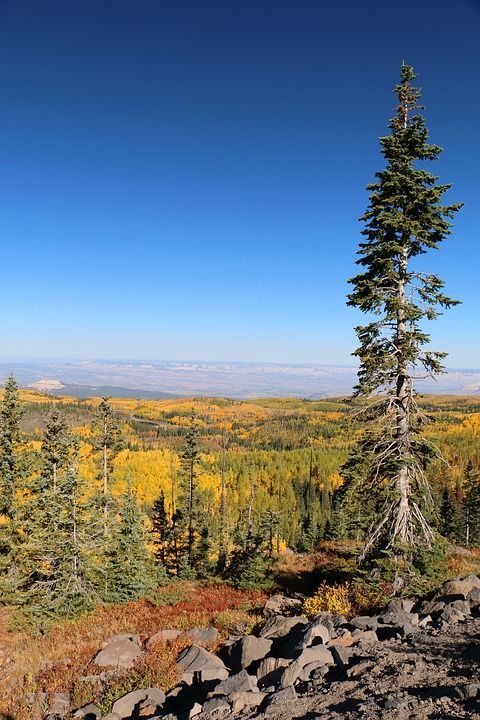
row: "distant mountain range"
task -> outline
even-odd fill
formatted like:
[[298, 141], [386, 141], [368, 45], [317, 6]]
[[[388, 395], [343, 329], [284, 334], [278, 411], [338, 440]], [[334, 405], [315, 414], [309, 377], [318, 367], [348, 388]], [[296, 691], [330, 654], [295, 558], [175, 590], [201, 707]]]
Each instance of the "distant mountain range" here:
[[[356, 380], [356, 371], [353, 367], [242, 362], [175, 361], [61, 360], [21, 361], [12, 360], [0, 362], [0, 385], [11, 370], [22, 387], [30, 387], [57, 395], [70, 395], [80, 397], [106, 395], [115, 397], [162, 398], [188, 396], [223, 396], [236, 399], [293, 396], [315, 399], [349, 394]], [[472, 395], [480, 393], [480, 369], [452, 369], [435, 381], [418, 381], [417, 388], [423, 392]]]

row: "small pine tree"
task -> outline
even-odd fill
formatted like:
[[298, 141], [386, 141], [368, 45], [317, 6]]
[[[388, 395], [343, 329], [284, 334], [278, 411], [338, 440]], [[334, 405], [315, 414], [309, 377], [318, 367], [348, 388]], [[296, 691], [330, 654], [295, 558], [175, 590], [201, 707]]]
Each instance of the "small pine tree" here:
[[480, 486], [478, 474], [475, 470], [472, 462], [468, 461], [464, 476], [464, 493], [463, 514], [464, 536], [464, 542], [467, 547], [473, 546], [477, 548], [480, 544]]
[[77, 442], [70, 433], [64, 420], [55, 410], [47, 420], [46, 429], [41, 451], [41, 471], [30, 480], [28, 501], [25, 506], [23, 523], [26, 539], [22, 548], [22, 565], [25, 571], [21, 604], [28, 606], [30, 614], [38, 621], [56, 617], [73, 618], [81, 611], [91, 607], [97, 597], [94, 586], [93, 547], [89, 507], [84, 503], [84, 488], [77, 471]]
[[197, 478], [200, 450], [198, 439], [200, 431], [192, 414], [190, 425], [187, 431], [181, 457], [182, 472], [180, 476], [179, 493], [174, 521], [177, 540], [177, 549], [179, 560], [179, 571], [181, 566], [185, 575], [187, 565], [194, 571], [195, 565], [196, 537], [200, 529], [199, 522], [199, 494]]
[[20, 420], [24, 411], [19, 397], [18, 386], [13, 375], [9, 375], [5, 384], [3, 398], [0, 407], [0, 602], [13, 602], [21, 574], [18, 562], [19, 545], [22, 539], [18, 525], [18, 511], [17, 494], [21, 489], [21, 485], [25, 475], [25, 468], [20, 427]]
[[106, 555], [106, 587], [105, 600], [113, 602], [124, 602], [138, 599], [147, 593], [153, 585], [153, 576], [150, 558], [147, 550], [144, 526], [144, 519], [139, 507], [137, 497], [132, 488], [131, 480], [127, 477], [127, 489], [120, 499], [117, 523], [110, 534]]
[[104, 536], [106, 539], [109, 533], [111, 496], [110, 492], [109, 481], [112, 470], [113, 461], [116, 455], [124, 446], [124, 441], [119, 420], [110, 403], [108, 397], [103, 397], [99, 405], [97, 413], [92, 424], [92, 438], [93, 444], [100, 456], [100, 473], [102, 486], [101, 493], [101, 500], [103, 519], [103, 530]]
[[463, 542], [462, 513], [462, 508], [458, 502], [456, 494], [452, 493], [446, 485], [442, 492], [440, 508], [440, 534], [449, 541], [454, 543], [459, 542]]

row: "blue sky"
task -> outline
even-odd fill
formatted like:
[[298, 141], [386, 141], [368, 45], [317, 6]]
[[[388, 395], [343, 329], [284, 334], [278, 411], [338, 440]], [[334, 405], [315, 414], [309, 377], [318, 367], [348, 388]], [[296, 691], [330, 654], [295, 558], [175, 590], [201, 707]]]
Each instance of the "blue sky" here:
[[480, 257], [478, 235], [479, 145], [480, 2], [433, 0], [394, 2], [326, 2], [306, 0], [169, 1], [159, 0], [0, 0], [0, 83], [2, 102], [0, 142], [1, 357], [191, 358], [349, 364], [356, 342], [352, 327], [363, 320], [358, 312], [345, 306], [346, 280], [355, 273], [354, 261], [361, 228], [357, 220], [367, 205], [366, 185], [383, 163], [377, 142], [394, 110], [393, 89], [402, 59], [416, 67], [432, 139], [446, 150], [430, 169], [454, 186], [448, 200], [465, 202], [452, 236], [438, 252], [423, 258], [424, 266], [443, 275], [449, 293], [464, 302], [431, 325], [433, 347], [450, 352], [450, 367], [480, 367], [477, 282]]

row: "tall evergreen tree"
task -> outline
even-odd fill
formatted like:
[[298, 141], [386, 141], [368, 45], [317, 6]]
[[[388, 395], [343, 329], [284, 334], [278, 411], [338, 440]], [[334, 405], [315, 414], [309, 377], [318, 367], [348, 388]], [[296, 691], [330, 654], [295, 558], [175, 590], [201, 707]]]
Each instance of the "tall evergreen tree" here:
[[411, 66], [402, 65], [400, 82], [395, 89], [398, 100], [397, 113], [390, 123], [390, 134], [380, 139], [382, 151], [387, 163], [385, 169], [376, 174], [377, 181], [369, 185], [370, 205], [363, 216], [365, 241], [360, 244], [358, 263], [363, 271], [350, 280], [354, 290], [348, 295], [348, 304], [358, 308], [372, 318], [367, 324], [356, 328], [360, 344], [354, 354], [359, 358], [360, 366], [354, 397], [366, 399], [362, 417], [368, 424], [368, 430], [354, 452], [345, 472], [347, 481], [358, 480], [358, 469], [365, 473], [361, 479], [361, 490], [368, 495], [373, 485], [381, 490], [376, 515], [366, 538], [364, 558], [374, 549], [392, 550], [397, 559], [408, 561], [417, 546], [431, 548], [433, 539], [427, 510], [430, 494], [424, 471], [431, 450], [420, 432], [426, 420], [416, 401], [415, 380], [419, 374], [433, 376], [443, 370], [442, 363], [445, 353], [424, 349], [429, 339], [422, 326], [423, 321], [436, 319], [441, 308], [448, 308], [457, 302], [443, 293], [443, 282], [436, 274], [417, 270], [416, 258], [439, 245], [450, 233], [450, 220], [462, 204], [442, 205], [442, 197], [450, 186], [437, 184], [435, 175], [417, 166], [419, 162], [436, 159], [442, 150], [436, 145], [428, 144], [428, 134], [419, 103], [420, 91], [411, 85], [416, 76]]
[[193, 414], [186, 434], [184, 444], [181, 454], [181, 464], [182, 468], [179, 486], [179, 494], [175, 516], [175, 524], [177, 529], [184, 530], [184, 549], [181, 559], [184, 575], [188, 572], [188, 568], [194, 569], [195, 537], [200, 530], [199, 515], [200, 510], [199, 503], [199, 494], [197, 482], [197, 477], [200, 449], [198, 439], [199, 431]]
[[46, 428], [41, 450], [41, 469], [30, 481], [28, 499], [24, 508], [23, 528], [26, 536], [22, 549], [22, 566], [25, 571], [22, 602], [29, 605], [31, 614], [39, 619], [54, 617], [73, 617], [80, 611], [90, 607], [96, 596], [93, 581], [93, 546], [91, 530], [94, 526], [88, 508], [83, 499], [84, 491], [77, 469], [77, 441], [70, 433], [64, 418], [54, 409], [46, 423]]
[[110, 403], [108, 397], [103, 397], [99, 405], [97, 413], [92, 425], [94, 447], [99, 451], [100, 455], [102, 489], [101, 496], [103, 519], [103, 530], [105, 539], [109, 533], [109, 516], [111, 500], [109, 481], [112, 470], [113, 461], [117, 453], [123, 448], [124, 444], [120, 422]]
[[471, 461], [469, 461], [465, 469], [464, 480], [464, 494], [463, 513], [464, 535], [464, 542], [467, 547], [472, 546], [476, 547], [480, 545], [480, 483], [478, 475]]
[[120, 499], [119, 506], [118, 520], [110, 534], [106, 557], [106, 575], [107, 579], [105, 599], [114, 602], [123, 602], [138, 599], [151, 589], [153, 582], [149, 555], [146, 545], [143, 514], [141, 513], [136, 495], [132, 487], [130, 478], [127, 478], [127, 489]]
[[18, 385], [11, 374], [6, 380], [0, 410], [0, 601], [11, 601], [16, 590], [19, 580], [18, 553], [18, 547], [21, 540], [17, 519], [18, 511], [17, 494], [21, 487], [21, 482], [24, 475], [20, 421], [23, 411], [23, 406], [19, 399]]

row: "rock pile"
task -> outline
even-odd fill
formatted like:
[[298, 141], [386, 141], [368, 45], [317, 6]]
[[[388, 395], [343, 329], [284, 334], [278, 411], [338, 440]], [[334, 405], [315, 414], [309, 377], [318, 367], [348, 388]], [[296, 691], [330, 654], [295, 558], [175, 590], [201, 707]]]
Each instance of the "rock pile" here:
[[[229, 639], [215, 655], [201, 646], [216, 635], [213, 630], [194, 636], [194, 642], [180, 654], [177, 660], [181, 683], [166, 695], [160, 689], [150, 688], [134, 691], [117, 700], [104, 720], [132, 720], [136, 718], [162, 718], [166, 720], [212, 720], [220, 718], [345, 718], [404, 718], [479, 717], [480, 682], [475, 663], [480, 663], [480, 642], [468, 634], [480, 631], [480, 578], [472, 576], [444, 583], [432, 597], [416, 602], [394, 598], [378, 616], [359, 616], [348, 620], [343, 616], [321, 613], [309, 621], [300, 616], [289, 617], [272, 612], [272, 602], [266, 611], [267, 619], [259, 634]], [[143, 652], [139, 636], [123, 635], [109, 639], [93, 661], [102, 667], [129, 667]], [[98, 708], [91, 704], [77, 710], [75, 717], [100, 719]], [[164, 630], [146, 644], [175, 638], [175, 631]], [[456, 662], [456, 674], [450, 674], [452, 662]], [[424, 679], [432, 672], [430, 686]], [[448, 652], [449, 645], [457, 650]]]

